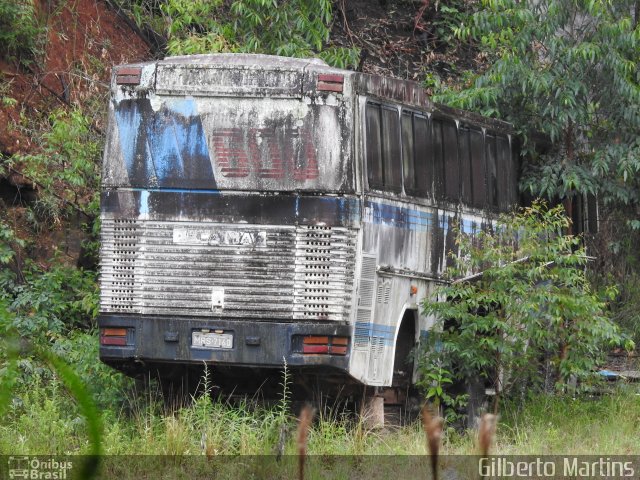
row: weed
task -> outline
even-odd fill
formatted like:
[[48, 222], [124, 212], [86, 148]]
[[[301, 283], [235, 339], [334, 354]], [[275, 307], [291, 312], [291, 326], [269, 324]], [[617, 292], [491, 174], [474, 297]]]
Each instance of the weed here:
[[24, 65], [30, 64], [36, 55], [41, 54], [43, 35], [45, 30], [39, 17], [34, 0], [0, 0], [0, 56]]

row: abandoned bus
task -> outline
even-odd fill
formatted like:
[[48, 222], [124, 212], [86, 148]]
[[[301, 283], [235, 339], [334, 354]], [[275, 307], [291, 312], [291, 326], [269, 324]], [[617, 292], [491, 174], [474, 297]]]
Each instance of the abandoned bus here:
[[433, 322], [421, 314], [420, 304], [442, 280], [450, 251], [455, 249], [455, 226], [470, 234], [485, 227], [496, 214], [517, 204], [518, 152], [509, 124], [433, 104], [417, 83], [332, 68], [319, 60], [255, 55], [216, 54], [167, 58], [159, 61], [114, 68], [101, 193], [100, 357], [104, 362], [132, 374], [153, 370], [182, 375], [186, 367], [207, 364], [237, 380], [281, 371], [285, 363], [299, 381], [332, 379], [356, 387], [403, 387], [411, 383], [414, 372], [408, 355]]

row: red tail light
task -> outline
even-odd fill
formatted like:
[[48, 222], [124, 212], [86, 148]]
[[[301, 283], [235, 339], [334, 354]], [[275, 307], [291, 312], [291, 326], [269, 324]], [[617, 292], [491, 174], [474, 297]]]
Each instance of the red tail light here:
[[330, 74], [319, 74], [317, 82], [317, 91], [324, 91], [342, 93], [343, 91], [344, 78], [342, 75]]
[[123, 85], [136, 85], [140, 84], [141, 79], [141, 75], [142, 67], [121, 67], [116, 70], [116, 84]]
[[349, 339], [348, 337], [326, 336], [306, 336], [303, 338], [302, 351], [303, 354], [318, 354], [341, 355], [346, 355], [348, 350], [348, 343]]
[[100, 344], [108, 346], [127, 346], [127, 328], [103, 328], [100, 332]]

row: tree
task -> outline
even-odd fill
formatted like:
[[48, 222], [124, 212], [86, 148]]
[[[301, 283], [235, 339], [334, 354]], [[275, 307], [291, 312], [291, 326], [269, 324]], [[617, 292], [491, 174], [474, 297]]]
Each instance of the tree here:
[[[579, 193], [596, 193], [607, 202], [640, 206], [640, 182], [637, 174], [640, 170], [640, 50], [639, 3], [634, 0], [543, 1], [527, 0], [482, 0], [481, 9], [469, 18], [456, 32], [464, 40], [478, 42], [490, 59], [487, 71], [472, 77], [463, 90], [444, 89], [436, 99], [457, 107], [475, 110], [511, 121], [520, 131], [531, 154], [521, 185], [537, 196], [562, 198]], [[529, 134], [532, 130], [547, 135], [553, 145], [545, 155], [535, 155]]]
[[309, 57], [318, 56], [335, 66], [343, 68], [356, 67], [359, 59], [359, 48], [327, 47], [332, 16], [332, 2], [328, 0], [237, 0], [230, 2], [197, 0], [167, 0], [161, 7], [161, 14], [166, 23], [167, 49], [170, 54], [177, 55], [225, 52], [274, 54], [295, 57]]
[[452, 282], [437, 289], [434, 296], [423, 304], [424, 313], [438, 318], [426, 354], [425, 371], [449, 372], [453, 380], [464, 381], [482, 379], [492, 385], [498, 395], [509, 392], [515, 387], [564, 389], [571, 379], [580, 380], [584, 386], [594, 378], [594, 371], [607, 348], [622, 344], [624, 340], [617, 328], [607, 317], [605, 300], [590, 288], [585, 271], [586, 257], [577, 237], [561, 234], [570, 225], [562, 207], [548, 208], [543, 202], [535, 202], [532, 206], [510, 216], [502, 216], [492, 231], [484, 231], [472, 236], [458, 232], [459, 253], [453, 256], [454, 266], [447, 272]]

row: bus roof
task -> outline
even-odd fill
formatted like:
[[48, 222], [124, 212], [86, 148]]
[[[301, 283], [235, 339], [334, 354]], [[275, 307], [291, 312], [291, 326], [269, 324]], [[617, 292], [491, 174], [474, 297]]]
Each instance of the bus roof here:
[[[238, 82], [238, 76], [212, 73], [198, 76], [200, 87], [188, 87], [181, 82], [177, 86], [178, 70], [183, 72], [191, 67], [196, 70], [211, 69], [221, 72], [237, 69], [270, 72], [280, 72], [286, 76], [263, 75], [262, 79], [255, 78], [250, 81], [252, 92], [278, 96], [298, 96], [302, 94], [302, 86], [306, 72], [313, 72], [335, 74], [352, 79], [355, 92], [365, 95], [375, 97], [381, 101], [387, 100], [425, 111], [476, 125], [504, 133], [515, 133], [510, 123], [471, 112], [450, 107], [432, 102], [422, 85], [417, 82], [335, 68], [318, 58], [296, 58], [259, 54], [246, 54], [220, 53], [194, 55], [172, 56], [156, 61], [124, 65], [118, 68], [155, 64], [163, 74], [159, 75], [158, 90], [174, 93], [202, 93], [206, 91], [210, 94], [243, 95], [245, 89]], [[219, 83], [222, 88], [217, 90], [214, 83]], [[246, 75], [242, 81], [249, 80]]]
[[295, 69], [303, 69], [310, 65], [321, 67], [332, 68], [322, 60], [317, 58], [297, 58], [278, 56], [259, 54], [246, 54], [220, 53], [218, 54], [207, 54], [176, 56], [171, 56], [158, 61], [158, 64], [189, 64], [213, 66], [211, 65], [230, 66], [282, 68]]

